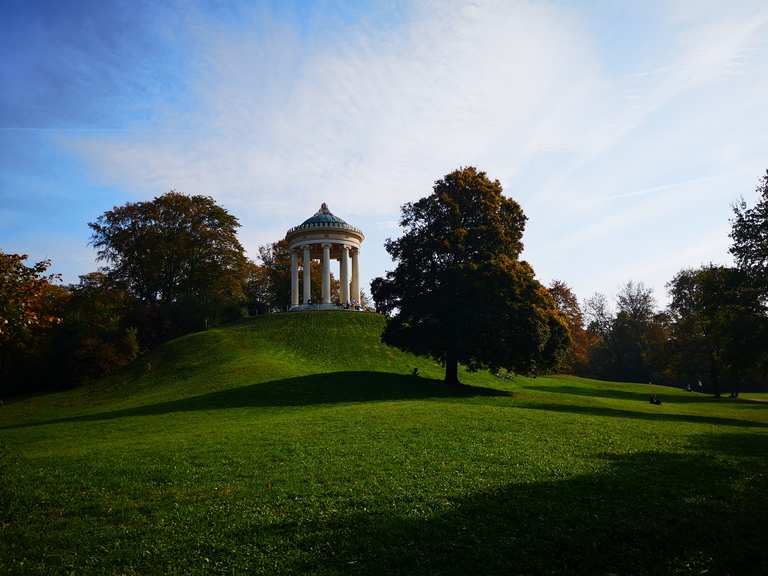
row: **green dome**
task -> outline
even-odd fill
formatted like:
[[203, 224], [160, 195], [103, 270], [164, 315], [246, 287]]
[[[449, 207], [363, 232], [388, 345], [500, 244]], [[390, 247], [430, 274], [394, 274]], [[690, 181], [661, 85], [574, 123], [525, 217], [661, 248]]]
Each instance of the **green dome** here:
[[320, 228], [340, 229], [352, 231], [358, 234], [362, 237], [362, 231], [359, 229], [347, 223], [347, 222], [331, 213], [326, 203], [322, 203], [320, 209], [311, 217], [306, 220], [301, 224], [289, 230], [288, 235], [293, 234], [297, 232]]
[[303, 222], [299, 227], [310, 227], [328, 225], [338, 225], [341, 227], [348, 224], [342, 219], [332, 214], [328, 208], [326, 203], [322, 203], [321, 207], [314, 215]]

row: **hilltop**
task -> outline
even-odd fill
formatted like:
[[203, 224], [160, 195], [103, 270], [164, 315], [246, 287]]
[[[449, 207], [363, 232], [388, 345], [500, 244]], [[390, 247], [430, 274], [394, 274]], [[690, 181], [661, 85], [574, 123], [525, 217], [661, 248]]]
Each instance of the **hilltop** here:
[[[767, 548], [759, 520], [768, 514], [768, 497], [764, 489], [768, 467], [768, 405], [747, 397], [733, 402], [648, 384], [622, 384], [561, 376], [503, 379], [484, 372], [462, 374], [466, 389], [445, 388], [440, 365], [388, 347], [379, 342], [384, 319], [373, 313], [323, 312], [266, 316], [182, 337], [162, 346], [119, 373], [79, 389], [15, 401], [0, 408], [0, 573], [232, 573], [608, 573], [759, 573], [768, 570]], [[663, 406], [648, 405], [651, 392], [661, 395]]]

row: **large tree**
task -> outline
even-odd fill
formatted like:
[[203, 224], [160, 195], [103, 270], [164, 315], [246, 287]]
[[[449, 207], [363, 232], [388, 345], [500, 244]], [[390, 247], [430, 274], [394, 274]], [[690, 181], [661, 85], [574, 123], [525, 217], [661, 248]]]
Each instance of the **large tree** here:
[[641, 282], [629, 281], [619, 289], [616, 300], [617, 313], [610, 312], [605, 296], [598, 293], [585, 302], [585, 314], [587, 318], [588, 350], [589, 359], [586, 373], [592, 376], [628, 381], [664, 381], [668, 379], [665, 351], [668, 337], [669, 323], [666, 313], [655, 311], [656, 305], [652, 289], [648, 288]]
[[732, 222], [731, 237], [733, 241], [730, 251], [734, 256], [738, 265], [763, 292], [764, 297], [768, 296], [768, 170], [765, 175], [761, 178], [757, 187], [758, 200], [754, 206], [749, 208], [743, 198], [733, 209], [734, 215]]
[[750, 374], [754, 374], [765, 360], [766, 352], [763, 342], [768, 331], [768, 315], [760, 297], [759, 292], [749, 280], [745, 272], [740, 269], [709, 265], [698, 269], [680, 271], [668, 285], [671, 298], [670, 311], [673, 323], [673, 343], [678, 373], [691, 381], [700, 379], [706, 382], [714, 394], [719, 396], [725, 384], [734, 392], [738, 392], [740, 385]]
[[385, 247], [397, 265], [395, 270], [372, 282], [371, 290], [377, 309], [389, 316], [382, 339], [387, 343], [418, 354], [430, 356], [446, 364], [445, 381], [450, 384], [458, 384], [458, 363], [473, 369], [484, 367], [530, 373], [550, 369], [555, 366], [569, 343], [567, 321], [557, 309], [550, 293], [537, 281], [530, 265], [519, 259], [526, 218], [517, 202], [503, 195], [501, 184], [471, 166], [454, 171], [435, 183], [432, 194], [416, 202], [403, 205], [400, 223], [405, 232], [399, 239], [386, 241]]
[[649, 322], [652, 318], [654, 314], [656, 303], [652, 288], [647, 287], [641, 282], [628, 281], [620, 290], [617, 296], [617, 308], [619, 314], [624, 314], [633, 321], [645, 323]]
[[242, 301], [246, 258], [237, 237], [238, 219], [209, 197], [169, 192], [150, 201], [129, 203], [106, 212], [90, 225], [93, 231], [92, 242], [97, 249], [99, 260], [106, 263], [106, 270], [111, 280], [126, 286], [130, 293], [144, 303], [161, 305], [165, 308], [173, 307], [177, 322], [189, 321], [198, 325], [227, 307]]
[[611, 327], [611, 334], [608, 342], [614, 364], [613, 368], [616, 378], [633, 381], [649, 381], [653, 375], [648, 356], [648, 337], [651, 330], [655, 306], [655, 299], [651, 288], [646, 288], [642, 282], [636, 283], [630, 280], [622, 287], [617, 295], [617, 313]]

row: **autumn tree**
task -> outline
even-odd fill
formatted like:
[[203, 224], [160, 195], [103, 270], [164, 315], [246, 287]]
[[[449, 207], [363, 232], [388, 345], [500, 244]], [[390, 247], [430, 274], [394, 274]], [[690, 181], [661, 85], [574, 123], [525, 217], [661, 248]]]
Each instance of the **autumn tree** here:
[[250, 315], [254, 315], [263, 314], [271, 311], [268, 270], [252, 260], [248, 259], [244, 267], [243, 288], [246, 306]]
[[417, 354], [430, 356], [446, 364], [445, 380], [449, 384], [458, 384], [458, 364], [463, 364], [472, 369], [487, 367], [493, 370], [502, 368], [521, 373], [533, 373], [554, 368], [567, 347], [569, 339], [567, 321], [557, 309], [550, 293], [537, 281], [530, 265], [519, 259], [526, 218], [517, 202], [503, 195], [501, 185], [472, 166], [454, 171], [435, 183], [432, 194], [402, 207], [400, 224], [404, 231], [402, 236], [384, 245], [396, 264], [395, 269], [372, 282], [371, 289], [377, 310], [389, 316], [382, 338], [387, 343]]
[[58, 275], [47, 273], [51, 261], [44, 260], [30, 266], [25, 263], [27, 255], [0, 252], [0, 383], [0, 395], [15, 391], [22, 380], [33, 382], [38, 379], [39, 371], [35, 364], [44, 352], [52, 329], [61, 323], [61, 308], [67, 297], [67, 291], [53, 283], [59, 279]]
[[566, 320], [571, 339], [571, 345], [563, 356], [557, 370], [569, 373], [582, 372], [588, 361], [589, 341], [588, 335], [584, 327], [584, 316], [576, 296], [572, 290], [565, 282], [553, 279], [548, 288], [556, 306]]
[[98, 250], [98, 259], [106, 264], [105, 270], [111, 280], [125, 286], [130, 294], [146, 305], [159, 307], [161, 320], [182, 329], [204, 327], [210, 317], [214, 318], [236, 308], [243, 300], [243, 280], [246, 258], [237, 236], [238, 220], [210, 197], [169, 192], [150, 201], [130, 203], [109, 210], [88, 226], [93, 230], [92, 243]]
[[259, 256], [265, 302], [268, 311], [277, 311], [284, 310], [290, 301], [290, 255], [286, 240], [282, 240], [259, 247]]
[[94, 272], [80, 276], [79, 283], [68, 287], [70, 296], [62, 312], [63, 324], [57, 329], [51, 354], [51, 361], [57, 365], [61, 376], [72, 383], [110, 373], [116, 369], [129, 363], [139, 355], [139, 345], [133, 316], [137, 313], [134, 299], [123, 286], [115, 283], [104, 273]]
[[[290, 302], [290, 254], [286, 240], [281, 240], [270, 244], [264, 245], [259, 248], [259, 257], [260, 263], [255, 264], [249, 275], [247, 293], [249, 303], [260, 301], [256, 308], [262, 309], [267, 312], [284, 311]], [[321, 295], [322, 283], [317, 281], [321, 276], [322, 272], [321, 263], [314, 259], [311, 263], [311, 275], [316, 281], [310, 283], [311, 296], [312, 302], [319, 302], [323, 299]], [[339, 281], [331, 273], [330, 286], [331, 294], [337, 294], [339, 290]], [[303, 275], [300, 271], [299, 276], [300, 286], [303, 279]]]

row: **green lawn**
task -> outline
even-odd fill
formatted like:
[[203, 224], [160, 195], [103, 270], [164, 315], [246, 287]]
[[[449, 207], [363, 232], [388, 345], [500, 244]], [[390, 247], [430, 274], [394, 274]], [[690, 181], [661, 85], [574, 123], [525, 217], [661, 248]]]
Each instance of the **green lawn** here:
[[[25, 399], [0, 406], [0, 573], [145, 573], [502, 574], [768, 574], [768, 406], [765, 395], [729, 401], [657, 386], [612, 383], [565, 377], [499, 379], [487, 373], [463, 374], [466, 390], [446, 389], [439, 366], [379, 344], [382, 319], [372, 314], [334, 312], [277, 315], [177, 339], [140, 360], [127, 371], [79, 390]], [[647, 403], [653, 391], [662, 396], [662, 407]]]

